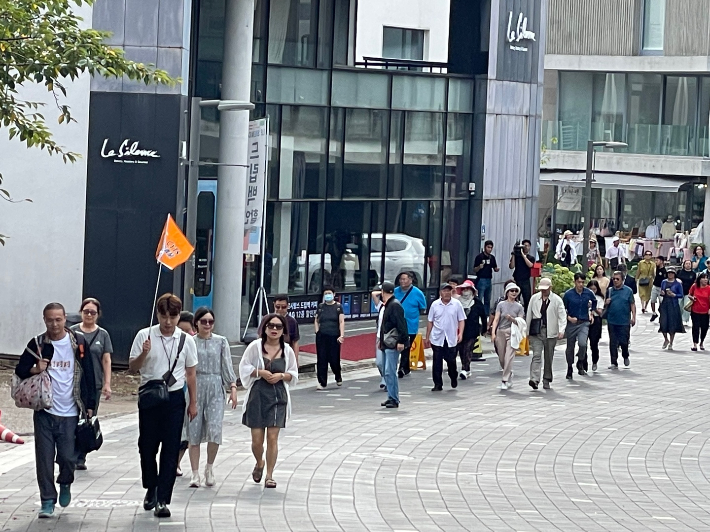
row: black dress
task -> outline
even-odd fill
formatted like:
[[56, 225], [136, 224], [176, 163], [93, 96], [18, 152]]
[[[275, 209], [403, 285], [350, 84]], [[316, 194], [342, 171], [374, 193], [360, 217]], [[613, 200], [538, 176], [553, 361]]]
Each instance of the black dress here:
[[[677, 333], [684, 333], [685, 329], [683, 324], [679, 302], [680, 298], [674, 297], [664, 296], [659, 309], [660, 316], [659, 321], [659, 332], [672, 334]], [[673, 286], [666, 280], [664, 280], [661, 288], [664, 290]], [[682, 293], [682, 286], [681, 282], [676, 280], [674, 286], [678, 287]]]
[[[249, 428], [285, 427], [288, 399], [287, 392], [283, 381], [279, 381], [275, 384], [270, 384], [263, 378], [255, 381], [249, 394], [246, 409], [243, 415], [242, 423]], [[276, 373], [286, 373], [286, 357], [279, 356], [272, 361], [263, 356], [264, 369]]]

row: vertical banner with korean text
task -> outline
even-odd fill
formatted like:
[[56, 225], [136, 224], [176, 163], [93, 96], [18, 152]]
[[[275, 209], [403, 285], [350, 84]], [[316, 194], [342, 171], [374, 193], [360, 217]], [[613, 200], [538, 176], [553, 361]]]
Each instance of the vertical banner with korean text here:
[[266, 183], [267, 155], [268, 122], [266, 118], [250, 122], [248, 148], [248, 159], [246, 200], [244, 234], [244, 253], [258, 256], [261, 252], [261, 242], [262, 226], [264, 222], [264, 202]]

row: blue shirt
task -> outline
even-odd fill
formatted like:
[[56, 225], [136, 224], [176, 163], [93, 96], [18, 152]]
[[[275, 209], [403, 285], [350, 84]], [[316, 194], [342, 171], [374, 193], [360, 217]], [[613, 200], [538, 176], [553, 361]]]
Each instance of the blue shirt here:
[[581, 321], [589, 321], [589, 310], [595, 310], [597, 305], [596, 297], [592, 291], [585, 287], [580, 295], [574, 287], [565, 292], [563, 299], [563, 302], [566, 310], [569, 317], [574, 317]]
[[426, 310], [427, 306], [425, 295], [420, 289], [413, 285], [410, 288], [411, 291], [404, 301], [402, 301], [406, 293], [400, 286], [395, 287], [394, 292], [394, 296], [401, 304], [404, 310], [408, 330], [408, 334], [417, 334], [419, 330], [419, 318], [421, 310]]
[[633, 292], [629, 287], [624, 285], [619, 290], [612, 286], [607, 289], [607, 298], [611, 300], [607, 308], [606, 318], [608, 323], [612, 325], [630, 325], [631, 315], [631, 305], [635, 303]]

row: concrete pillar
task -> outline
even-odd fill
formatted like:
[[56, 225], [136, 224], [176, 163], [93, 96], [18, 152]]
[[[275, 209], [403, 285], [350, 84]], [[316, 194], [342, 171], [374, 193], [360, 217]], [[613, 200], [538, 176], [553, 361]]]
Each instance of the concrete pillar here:
[[[219, 332], [231, 342], [239, 341], [242, 303], [243, 250], [247, 168], [249, 115], [248, 111], [227, 111], [220, 114], [220, 141], [218, 187], [215, 239], [214, 277], [215, 283], [214, 306]], [[227, 0], [225, 12], [225, 38], [221, 100], [250, 101], [250, 90], [254, 13], [254, 0]]]

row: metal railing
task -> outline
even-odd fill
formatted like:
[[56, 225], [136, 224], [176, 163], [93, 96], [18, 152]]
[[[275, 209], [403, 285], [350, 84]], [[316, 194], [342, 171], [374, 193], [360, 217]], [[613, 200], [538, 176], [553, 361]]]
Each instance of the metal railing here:
[[419, 60], [397, 59], [389, 58], [367, 57], [363, 57], [363, 61], [356, 62], [356, 66], [368, 68], [375, 68], [389, 70], [399, 70], [415, 72], [436, 73], [443, 74], [448, 73], [448, 63], [434, 62]]

